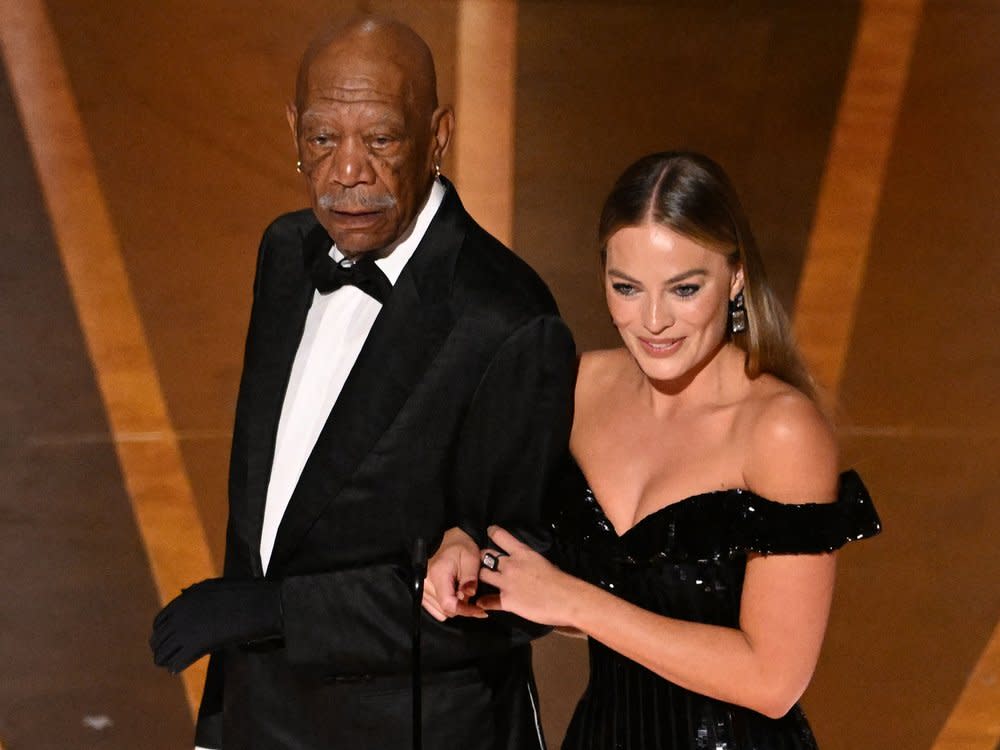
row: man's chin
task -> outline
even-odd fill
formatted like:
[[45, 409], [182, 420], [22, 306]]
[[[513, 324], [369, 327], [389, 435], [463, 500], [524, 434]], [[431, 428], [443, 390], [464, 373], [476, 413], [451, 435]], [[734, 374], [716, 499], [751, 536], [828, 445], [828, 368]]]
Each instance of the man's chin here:
[[378, 250], [390, 244], [394, 239], [391, 232], [378, 232], [355, 230], [346, 230], [341, 226], [327, 224], [323, 225], [336, 245], [338, 250], [348, 256], [362, 254]]

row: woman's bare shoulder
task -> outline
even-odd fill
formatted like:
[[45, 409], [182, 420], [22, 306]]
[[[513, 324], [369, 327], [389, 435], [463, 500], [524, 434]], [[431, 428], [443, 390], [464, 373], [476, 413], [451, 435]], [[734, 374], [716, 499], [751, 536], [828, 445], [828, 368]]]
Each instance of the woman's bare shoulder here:
[[611, 368], [621, 368], [631, 356], [626, 348], [622, 347], [586, 351], [581, 354], [581, 369], [585, 368], [592, 369], [596, 371], [605, 370]]
[[747, 448], [743, 474], [748, 487], [759, 495], [780, 502], [827, 502], [835, 499], [838, 479], [838, 445], [833, 428], [816, 404], [799, 390], [770, 376], [761, 376], [761, 382], [755, 384], [747, 403]]
[[596, 419], [599, 423], [611, 404], [620, 403], [623, 382], [632, 360], [626, 349], [591, 350], [581, 355], [575, 391], [576, 428], [583, 424], [592, 424]]
[[585, 390], [602, 387], [620, 378], [631, 361], [631, 356], [625, 348], [617, 348], [615, 349], [594, 350], [585, 352], [581, 355], [578, 374], [578, 391], [581, 387]]

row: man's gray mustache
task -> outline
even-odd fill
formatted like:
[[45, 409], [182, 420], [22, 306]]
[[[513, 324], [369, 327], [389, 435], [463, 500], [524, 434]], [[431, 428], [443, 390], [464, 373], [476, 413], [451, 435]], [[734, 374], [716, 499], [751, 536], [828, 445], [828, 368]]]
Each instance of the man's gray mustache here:
[[320, 208], [326, 211], [350, 211], [360, 209], [366, 209], [376, 210], [396, 207], [397, 200], [391, 195], [375, 196], [368, 196], [360, 193], [339, 195], [325, 194], [319, 196], [318, 201]]

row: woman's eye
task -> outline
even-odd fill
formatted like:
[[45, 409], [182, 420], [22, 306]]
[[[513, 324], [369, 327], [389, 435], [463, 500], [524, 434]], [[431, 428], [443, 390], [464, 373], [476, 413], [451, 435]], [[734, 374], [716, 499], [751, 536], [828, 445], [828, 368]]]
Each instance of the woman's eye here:
[[317, 134], [309, 139], [312, 144], [321, 147], [326, 147], [332, 145], [333, 139], [329, 134]]
[[637, 291], [634, 285], [628, 283], [618, 282], [612, 284], [612, 289], [618, 294], [624, 296], [632, 296]]
[[376, 135], [371, 138], [370, 141], [372, 148], [381, 149], [388, 147], [393, 141], [392, 137], [385, 135]]
[[674, 288], [674, 293], [680, 297], [688, 297], [692, 296], [698, 292], [700, 288], [700, 286], [693, 284], [686, 284], [684, 285], [680, 285]]

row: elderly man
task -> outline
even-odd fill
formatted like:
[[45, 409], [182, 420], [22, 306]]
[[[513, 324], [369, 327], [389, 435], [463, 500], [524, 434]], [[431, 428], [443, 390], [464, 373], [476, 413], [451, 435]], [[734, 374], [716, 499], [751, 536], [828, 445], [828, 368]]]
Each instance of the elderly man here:
[[[267, 230], [260, 247], [231, 457], [230, 504], [224, 575], [189, 587], [157, 616], [151, 643], [156, 663], [177, 673], [206, 652], [212, 654], [195, 739], [200, 747], [322, 750], [406, 747], [410, 741], [411, 546], [417, 536], [454, 551], [455, 581], [439, 582], [437, 595], [456, 611], [462, 584], [470, 584], [470, 560], [491, 522], [538, 532], [541, 506], [556, 467], [565, 455], [571, 412], [574, 344], [547, 289], [532, 270], [471, 220], [439, 168], [455, 124], [451, 110], [437, 105], [434, 65], [427, 45], [410, 29], [396, 22], [367, 17], [320, 37], [305, 53], [288, 116], [312, 207], [277, 219]], [[542, 745], [530, 664], [530, 638], [538, 632], [519, 620], [459, 618], [443, 623], [424, 615], [423, 662], [424, 742], [429, 748], [537, 748]]]

